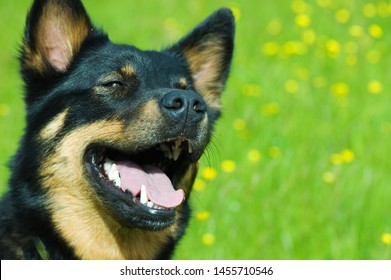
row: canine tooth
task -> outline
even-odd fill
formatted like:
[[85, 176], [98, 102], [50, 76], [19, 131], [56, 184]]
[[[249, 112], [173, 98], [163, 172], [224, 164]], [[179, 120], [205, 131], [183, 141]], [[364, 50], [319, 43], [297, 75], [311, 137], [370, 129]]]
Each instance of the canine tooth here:
[[149, 201], [145, 204], [150, 208], [154, 208], [155, 204], [151, 201]]
[[109, 159], [107, 157], [104, 163], [104, 169], [107, 175], [109, 175], [111, 169], [113, 164], [113, 163], [114, 162]]
[[142, 204], [146, 204], [148, 201], [146, 189], [146, 187], [147, 186], [143, 185], [141, 187], [140, 199], [140, 203]]
[[179, 157], [181, 153], [182, 149], [178, 147], [175, 147], [174, 151], [173, 149], [173, 159], [176, 161]]
[[193, 150], [193, 146], [189, 141], [188, 143], [188, 152], [191, 154]]

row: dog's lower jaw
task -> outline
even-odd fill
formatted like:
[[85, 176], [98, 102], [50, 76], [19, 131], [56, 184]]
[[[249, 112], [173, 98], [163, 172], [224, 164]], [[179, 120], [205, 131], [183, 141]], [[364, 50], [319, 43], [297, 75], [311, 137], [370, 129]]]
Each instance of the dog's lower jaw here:
[[[179, 227], [178, 222], [163, 230], [159, 231], [150, 231], [134, 228], [130, 228], [124, 227], [114, 220], [100, 209], [88, 210], [92, 208], [86, 207], [82, 212], [76, 211], [72, 213], [60, 213], [67, 209], [54, 214], [53, 218], [58, 232], [62, 239], [67, 243], [76, 259], [95, 260], [135, 259], [136, 260], [169, 258], [173, 251], [167, 251], [179, 237], [178, 230]], [[183, 210], [177, 209], [177, 213]], [[69, 219], [64, 218], [71, 215]], [[90, 207], [95, 207], [91, 204]]]

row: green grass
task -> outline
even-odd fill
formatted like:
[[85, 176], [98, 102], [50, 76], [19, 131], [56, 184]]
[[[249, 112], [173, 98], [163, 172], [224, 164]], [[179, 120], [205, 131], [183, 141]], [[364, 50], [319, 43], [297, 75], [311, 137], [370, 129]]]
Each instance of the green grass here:
[[[224, 114], [217, 127], [215, 136], [202, 161], [200, 173], [191, 201], [194, 211], [190, 226], [176, 253], [177, 259], [391, 259], [391, 155], [391, 98], [389, 90], [391, 86], [391, 34], [387, 28], [391, 19], [391, 4], [385, 1], [320, 0], [316, 1], [132, 1], [116, 1], [115, 5], [108, 2], [88, 0], [85, 4], [93, 20], [108, 31], [113, 41], [134, 44], [140, 47], [157, 49], [174, 42], [215, 9], [221, 6], [229, 6], [238, 13], [235, 57], [229, 82], [223, 96]], [[6, 164], [16, 148], [24, 126], [24, 116], [22, 98], [22, 85], [18, 75], [16, 56], [28, 3], [20, 0], [0, 2], [0, 62], [0, 188], [4, 193], [9, 175]]]

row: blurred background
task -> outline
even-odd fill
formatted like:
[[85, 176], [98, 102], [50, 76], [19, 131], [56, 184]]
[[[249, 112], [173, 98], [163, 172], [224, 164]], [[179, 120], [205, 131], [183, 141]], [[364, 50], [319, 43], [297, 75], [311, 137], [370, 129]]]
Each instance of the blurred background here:
[[[112, 41], [135, 45], [142, 49], [160, 49], [175, 42], [216, 9], [222, 6], [231, 8], [235, 15], [237, 25], [235, 52], [230, 78], [223, 96], [224, 113], [217, 126], [216, 133], [201, 162], [200, 170], [191, 199], [193, 210], [190, 226], [175, 255], [175, 259], [391, 259], [391, 253], [391, 70], [390, 34], [391, 1], [379, 0], [356, 0], [208, 1], [204, 0], [122, 1], [85, 0], [84, 3], [93, 21], [108, 32]], [[15, 0], [0, 2], [0, 193], [6, 192], [9, 175], [7, 164], [16, 149], [24, 128], [23, 86], [18, 74], [18, 48], [21, 42], [25, 17], [30, 4], [27, 0]]]

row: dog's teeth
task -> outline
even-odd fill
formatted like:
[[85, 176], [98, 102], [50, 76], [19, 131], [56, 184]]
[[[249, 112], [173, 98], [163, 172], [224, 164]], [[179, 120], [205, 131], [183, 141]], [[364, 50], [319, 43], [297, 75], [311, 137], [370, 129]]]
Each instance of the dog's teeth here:
[[182, 149], [180, 148], [175, 148], [173, 151], [173, 159], [176, 161], [179, 157], [181, 153]]
[[191, 154], [193, 150], [193, 146], [189, 141], [188, 144], [188, 153], [190, 153]]
[[109, 175], [111, 169], [113, 164], [113, 161], [107, 158], [106, 159], [104, 163], [104, 170], [106, 173], [106, 175]]
[[146, 187], [147, 186], [143, 185], [141, 187], [140, 199], [140, 203], [142, 204], [146, 204], [148, 201], [146, 189]]
[[154, 208], [155, 205], [152, 201], [148, 201], [146, 204], [146, 206], [150, 208]]

